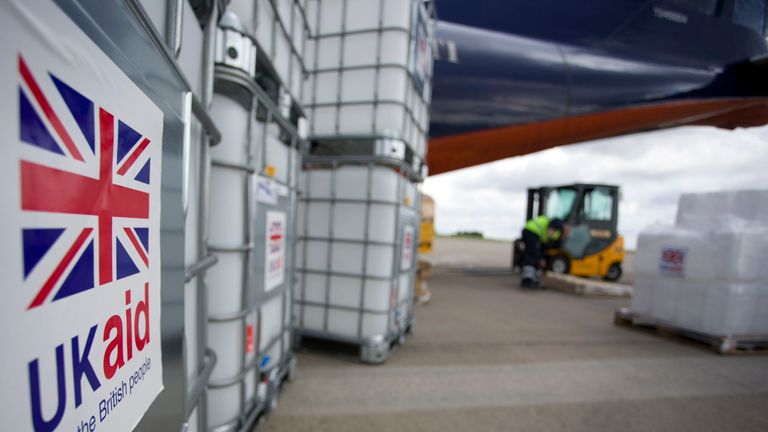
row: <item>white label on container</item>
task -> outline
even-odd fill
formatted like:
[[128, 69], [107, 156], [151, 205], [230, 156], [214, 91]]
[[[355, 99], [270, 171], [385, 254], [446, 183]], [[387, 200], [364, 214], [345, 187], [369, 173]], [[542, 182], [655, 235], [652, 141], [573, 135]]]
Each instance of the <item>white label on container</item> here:
[[284, 212], [268, 211], [266, 215], [266, 232], [265, 275], [265, 292], [270, 291], [280, 285], [284, 282], [285, 268], [285, 245], [286, 223], [286, 215]]
[[8, 35], [0, 45], [0, 95], [0, 135], [4, 153], [0, 159], [1, 215], [0, 273], [3, 281], [3, 298], [0, 304], [0, 344], [3, 348], [3, 364], [0, 370], [0, 414], [4, 430], [74, 431], [79, 430], [127, 431], [134, 428], [162, 389], [160, 221], [163, 111], [52, 2], [14, 1], [0, 2], [0, 26]]
[[276, 205], [278, 202], [278, 192], [277, 183], [273, 180], [269, 178], [263, 177], [258, 177], [257, 192], [257, 201], [260, 202], [272, 205]]
[[275, 182], [275, 188], [278, 196], [285, 197], [289, 195], [290, 191], [289, 187], [285, 185], [278, 183]]
[[420, 2], [414, 2], [414, 17], [412, 41], [411, 72], [414, 74], [419, 91], [423, 93], [425, 90], [425, 84], [430, 75], [433, 58], [431, 43], [427, 29], [427, 20], [421, 12], [421, 7]]
[[659, 265], [660, 274], [674, 276], [685, 276], [685, 261], [687, 253], [687, 249], [668, 247], [662, 248]]
[[415, 240], [414, 235], [414, 227], [407, 225], [403, 229], [403, 239], [401, 261], [401, 271], [409, 270], [412, 266], [414, 250], [414, 244]]

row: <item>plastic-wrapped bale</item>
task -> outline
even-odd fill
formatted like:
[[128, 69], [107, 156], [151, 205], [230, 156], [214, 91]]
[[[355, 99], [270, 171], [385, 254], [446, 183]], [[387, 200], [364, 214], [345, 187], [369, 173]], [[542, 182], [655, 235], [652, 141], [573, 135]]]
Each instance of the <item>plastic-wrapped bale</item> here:
[[702, 330], [707, 333], [721, 336], [732, 335], [768, 335], [768, 287], [765, 282], [745, 283], [737, 283], [721, 281], [716, 281], [705, 285], [706, 293], [703, 308]]
[[645, 316], [651, 316], [651, 305], [655, 284], [656, 278], [642, 275], [636, 275], [632, 295], [631, 306], [631, 310], [635, 313]]
[[638, 239], [638, 246], [635, 258], [635, 274], [650, 276], [664, 276], [683, 277], [687, 279], [698, 280], [754, 281], [766, 278], [765, 256], [768, 251], [768, 228], [754, 226], [753, 228], [741, 227], [725, 227], [696, 231], [680, 227], [656, 227], [641, 233]]
[[431, 50], [433, 34], [431, 17], [422, 0], [310, 0], [308, 7], [309, 19], [316, 31], [307, 50], [307, 65], [311, 72], [304, 93], [304, 104], [311, 120], [310, 135], [316, 139], [335, 137], [383, 137], [402, 140], [421, 158], [425, 156], [431, 94], [432, 54]]
[[674, 312], [671, 316], [672, 307], [666, 303], [660, 312], [656, 311], [652, 317], [684, 329], [715, 336], [748, 335], [768, 335], [768, 291], [762, 282], [692, 281], [682, 279], [675, 281], [677, 296], [674, 307]]
[[[768, 247], [768, 228], [760, 222], [762, 215], [756, 214], [754, 209], [764, 204], [752, 202], [760, 193], [746, 192], [690, 195], [681, 202], [680, 220], [697, 223], [688, 225], [654, 227], [640, 234], [635, 262], [636, 282], [632, 305], [633, 312], [668, 324], [714, 336], [768, 335], [768, 272], [764, 263]], [[716, 216], [716, 209], [728, 217]], [[738, 206], [752, 205], [746, 210]]]
[[715, 264], [718, 246], [713, 243], [713, 236], [709, 233], [671, 226], [657, 226], [643, 231], [638, 237], [638, 243], [634, 263], [635, 274], [656, 277], [662, 276], [683, 277], [693, 277], [701, 279], [711, 279], [717, 276], [713, 265]]
[[713, 243], [718, 245], [714, 267], [718, 275], [717, 279], [733, 281], [765, 281], [768, 285], [768, 266], [765, 259], [768, 255], [768, 225], [764, 226], [750, 224], [729, 229], [718, 229], [713, 232]]
[[676, 225], [692, 229], [703, 229], [717, 227], [728, 226], [741, 221], [754, 225], [768, 226], [768, 190], [743, 190], [737, 191], [702, 193], [691, 193], [682, 195], [679, 202], [676, 221]]

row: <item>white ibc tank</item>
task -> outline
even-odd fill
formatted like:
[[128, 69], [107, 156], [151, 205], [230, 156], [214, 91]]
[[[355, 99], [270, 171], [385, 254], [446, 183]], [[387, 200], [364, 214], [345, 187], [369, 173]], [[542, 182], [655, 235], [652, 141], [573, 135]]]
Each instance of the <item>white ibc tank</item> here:
[[280, 115], [279, 110], [250, 79], [247, 71], [233, 71], [229, 66], [215, 68], [217, 78], [212, 113], [223, 133], [222, 143], [212, 152], [211, 199], [209, 248], [219, 256], [219, 264], [208, 273], [209, 300], [208, 333], [210, 346], [217, 354], [218, 360], [209, 384], [209, 428], [242, 427], [241, 421], [262, 404], [269, 403], [277, 397], [277, 389], [291, 365], [291, 278], [294, 260], [295, 226], [301, 143], [295, 126]]
[[266, 124], [260, 122], [255, 124], [256, 136], [263, 138], [261, 172], [270, 174], [257, 177], [256, 208], [253, 218], [255, 248], [251, 265], [253, 272], [252, 282], [255, 286], [252, 302], [260, 313], [259, 352], [259, 365], [263, 373], [276, 368], [284, 367], [291, 349], [291, 280], [294, 264], [296, 194], [301, 156], [297, 148], [297, 142], [273, 122]]
[[309, 27], [305, 7], [306, 1], [296, 0], [232, 0], [228, 6], [227, 11], [236, 15], [241, 22], [246, 33], [255, 39], [259, 47], [259, 55], [264, 55], [272, 65], [283, 83], [289, 90], [295, 100], [301, 100], [305, 70], [305, 54]]
[[211, 175], [209, 234], [208, 247], [219, 256], [219, 263], [210, 270], [207, 275], [208, 297], [208, 344], [218, 357], [210, 379], [213, 384], [208, 391], [208, 422], [210, 428], [236, 423], [255, 394], [254, 385], [246, 386], [246, 382], [257, 382], [255, 370], [249, 370], [244, 380], [240, 376], [244, 371], [246, 363], [255, 355], [251, 340], [257, 319], [255, 311], [250, 311], [246, 304], [245, 291], [248, 269], [249, 239], [249, 199], [251, 174], [244, 168], [251, 163], [251, 141], [249, 135], [249, 110], [234, 96], [216, 93], [213, 100], [212, 115], [222, 132], [222, 143], [211, 151], [211, 155], [214, 162]]
[[295, 306], [300, 330], [358, 342], [375, 337], [390, 339], [410, 324], [415, 252], [414, 246], [417, 232], [419, 195], [415, 185], [389, 167], [371, 165], [367, 166], [343, 166], [337, 169], [312, 169], [305, 171], [306, 196], [302, 201], [299, 211], [300, 239], [297, 252], [298, 279], [294, 287]]
[[310, 22], [316, 23], [316, 37], [309, 42], [306, 63], [312, 72], [306, 82], [303, 101], [310, 113], [312, 137], [347, 136], [381, 136], [401, 139], [421, 157], [425, 154], [431, 92], [432, 56], [431, 52], [432, 26], [423, 2], [418, 0], [310, 0]]

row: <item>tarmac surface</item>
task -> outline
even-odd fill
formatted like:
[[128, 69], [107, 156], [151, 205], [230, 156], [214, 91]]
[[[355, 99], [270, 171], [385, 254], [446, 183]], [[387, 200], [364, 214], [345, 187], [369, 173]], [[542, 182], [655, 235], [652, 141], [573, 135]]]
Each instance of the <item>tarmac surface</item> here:
[[629, 305], [630, 299], [587, 298], [556, 292], [519, 290], [517, 276], [499, 271], [473, 272], [441, 266], [431, 278], [432, 302], [416, 308], [414, 334], [383, 366], [360, 365], [355, 358], [328, 351], [300, 350], [298, 378], [285, 386], [278, 409], [265, 422], [264, 431], [617, 431], [768, 431], [768, 356], [720, 356], [701, 346], [612, 325], [613, 310]]

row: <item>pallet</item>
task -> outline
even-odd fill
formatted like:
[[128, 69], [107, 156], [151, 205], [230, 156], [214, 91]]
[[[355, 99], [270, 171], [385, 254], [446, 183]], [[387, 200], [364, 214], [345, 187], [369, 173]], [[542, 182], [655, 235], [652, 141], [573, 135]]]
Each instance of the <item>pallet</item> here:
[[405, 342], [412, 332], [412, 323], [398, 334], [380, 341], [367, 341], [355, 340], [330, 334], [325, 334], [308, 331], [298, 331], [294, 333], [294, 339], [297, 347], [334, 355], [339, 355], [343, 358], [355, 358], [362, 363], [371, 364], [381, 364], [387, 361], [394, 351]]
[[656, 334], [663, 337], [689, 342], [694, 342], [706, 347], [719, 354], [725, 355], [744, 354], [768, 354], [768, 334], [754, 335], [730, 335], [726, 336], [714, 335], [687, 329], [671, 324], [660, 321], [651, 317], [636, 313], [627, 308], [620, 308], [615, 311], [614, 318], [614, 324]]
[[561, 274], [548, 272], [542, 278], [541, 285], [546, 288], [580, 296], [591, 297], [631, 297], [633, 289], [632, 286], [628, 285]]

